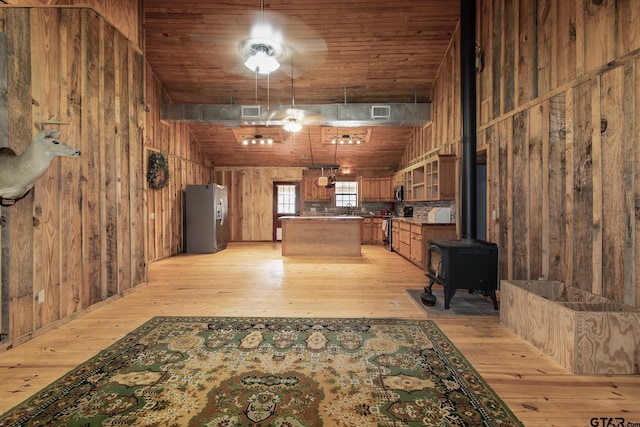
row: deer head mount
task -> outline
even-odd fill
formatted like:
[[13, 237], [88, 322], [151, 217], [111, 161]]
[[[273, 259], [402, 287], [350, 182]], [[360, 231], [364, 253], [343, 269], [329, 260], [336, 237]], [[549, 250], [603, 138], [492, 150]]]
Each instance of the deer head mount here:
[[42, 176], [55, 156], [74, 157], [80, 157], [81, 152], [59, 140], [60, 132], [45, 128], [37, 133], [32, 143], [19, 155], [0, 155], [0, 204], [7, 206], [11, 205], [25, 196], [34, 185], [37, 179]]

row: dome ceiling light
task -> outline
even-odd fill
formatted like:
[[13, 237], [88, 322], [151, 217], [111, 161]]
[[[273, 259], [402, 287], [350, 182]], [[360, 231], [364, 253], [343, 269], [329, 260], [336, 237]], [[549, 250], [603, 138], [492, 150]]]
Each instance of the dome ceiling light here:
[[270, 25], [265, 23], [264, 14], [264, 0], [260, 1], [260, 22], [254, 25], [249, 38], [242, 41], [239, 46], [239, 50], [243, 58], [246, 58], [244, 65], [253, 72], [264, 75], [268, 75], [277, 70], [280, 66], [279, 60], [285, 55], [285, 50], [282, 43], [282, 35]]
[[254, 39], [250, 38], [242, 42], [240, 46], [240, 51], [243, 56], [247, 58], [244, 64], [248, 69], [259, 74], [267, 75], [277, 70], [280, 66], [278, 59], [284, 56], [284, 48], [275, 42], [259, 38]]

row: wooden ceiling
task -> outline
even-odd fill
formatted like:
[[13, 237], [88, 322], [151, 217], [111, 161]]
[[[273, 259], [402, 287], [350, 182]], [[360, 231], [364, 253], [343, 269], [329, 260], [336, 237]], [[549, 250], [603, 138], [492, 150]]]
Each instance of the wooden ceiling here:
[[[459, 18], [459, 0], [264, 0], [263, 7], [260, 0], [145, 0], [145, 56], [175, 104], [212, 104], [261, 105], [263, 109], [294, 104], [413, 103], [430, 102], [433, 82]], [[306, 125], [300, 133], [290, 134], [277, 127], [246, 129], [247, 133], [274, 134], [281, 138], [269, 147], [254, 145], [244, 146], [238, 138], [245, 130], [201, 123], [192, 125], [194, 135], [216, 166], [307, 166], [311, 164], [335, 164], [359, 170], [374, 169], [396, 169], [413, 128], [405, 126], [383, 127], [375, 126], [359, 131], [368, 133], [368, 140], [360, 145], [332, 145], [322, 135], [355, 133], [356, 129], [340, 129]], [[285, 53], [280, 60], [281, 68], [266, 77], [246, 69], [239, 47], [240, 43], [251, 36], [252, 25], [261, 22], [269, 23], [281, 33]]]

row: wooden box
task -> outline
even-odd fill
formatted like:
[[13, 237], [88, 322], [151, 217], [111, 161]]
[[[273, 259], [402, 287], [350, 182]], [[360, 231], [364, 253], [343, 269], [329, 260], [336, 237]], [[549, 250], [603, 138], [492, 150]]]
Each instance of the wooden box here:
[[510, 329], [567, 369], [575, 374], [639, 374], [640, 356], [640, 310], [633, 307], [611, 301], [604, 297], [555, 281], [512, 280], [500, 282], [500, 320], [503, 325]]

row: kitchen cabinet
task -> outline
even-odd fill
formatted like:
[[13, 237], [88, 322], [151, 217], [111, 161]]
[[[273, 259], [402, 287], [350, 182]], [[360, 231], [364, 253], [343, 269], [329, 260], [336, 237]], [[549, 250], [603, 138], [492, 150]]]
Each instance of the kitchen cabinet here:
[[308, 201], [331, 202], [331, 193], [332, 189], [315, 185], [316, 176], [305, 176], [303, 180], [304, 194], [304, 201]]
[[360, 191], [361, 195], [360, 200], [363, 202], [376, 202], [380, 200], [380, 183], [378, 177], [361, 177], [361, 186]]
[[392, 222], [392, 246], [394, 251], [422, 269], [426, 269], [427, 257], [428, 240], [453, 240], [457, 239], [456, 228], [456, 224], [440, 224], [424, 223], [418, 220], [394, 218]]
[[422, 224], [410, 224], [410, 253], [409, 257], [410, 261], [422, 268], [424, 268], [423, 253], [423, 241]]
[[399, 244], [398, 253], [406, 259], [411, 260], [411, 226], [408, 222], [402, 221], [399, 224]]
[[421, 162], [406, 169], [400, 173], [401, 181], [404, 188], [405, 201], [429, 201], [452, 200], [455, 198], [456, 177], [455, 172], [456, 160], [456, 156], [452, 154], [440, 154], [428, 160]]
[[360, 196], [360, 200], [363, 202], [389, 202], [394, 201], [393, 193], [392, 178], [390, 175], [385, 177], [361, 177]]
[[378, 217], [364, 217], [362, 223], [362, 244], [383, 244], [384, 234], [382, 228], [382, 218]]
[[449, 200], [455, 199], [455, 173], [456, 155], [438, 155], [437, 157], [429, 161], [425, 165], [424, 175], [425, 181], [424, 187], [425, 197], [426, 201]]
[[363, 217], [362, 226], [361, 224], [362, 230], [361, 232], [362, 236], [362, 244], [369, 244], [373, 243], [373, 230], [372, 225], [373, 219], [371, 218], [365, 217], [364, 219]]
[[393, 251], [399, 253], [400, 244], [399, 227], [399, 222], [394, 219], [393, 221], [392, 219], [391, 229], [392, 237], [391, 235], [392, 241], [392, 247]]
[[393, 184], [393, 180], [391, 176], [385, 177], [379, 177], [380, 191], [380, 201], [385, 202], [392, 202], [395, 200], [393, 190], [394, 186]]
[[382, 227], [382, 223], [383, 219], [379, 217], [374, 217], [372, 223], [373, 232], [372, 235], [374, 244], [383, 244], [384, 242], [384, 233]]

